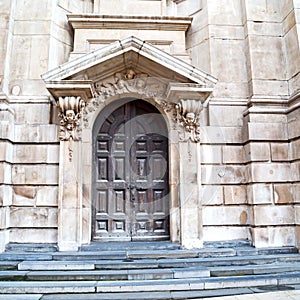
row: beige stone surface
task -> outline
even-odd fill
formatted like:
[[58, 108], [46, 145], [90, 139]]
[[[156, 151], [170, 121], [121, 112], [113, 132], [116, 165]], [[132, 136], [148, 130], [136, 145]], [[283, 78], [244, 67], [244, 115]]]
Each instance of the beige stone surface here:
[[247, 226], [204, 226], [203, 229], [203, 240], [206, 241], [219, 241], [234, 240], [247, 239], [251, 239], [249, 227]]
[[10, 242], [15, 243], [56, 243], [57, 241], [57, 231], [56, 229], [52, 229], [30, 228], [28, 229], [24, 228], [11, 228], [10, 231], [9, 238]]
[[268, 164], [260, 163], [252, 163], [251, 166], [251, 178], [252, 182], [284, 182], [288, 182], [295, 176], [297, 177], [294, 172], [291, 172], [291, 167], [289, 163], [266, 163]]
[[247, 162], [248, 161], [268, 161], [271, 159], [270, 152], [270, 145], [267, 143], [249, 143], [244, 146], [245, 150], [245, 154]]
[[213, 226], [228, 225], [247, 225], [249, 222], [248, 211], [248, 207], [246, 206], [240, 205], [238, 206], [213, 206], [215, 207], [207, 206], [203, 207], [202, 213], [203, 221], [203, 225], [206, 226], [211, 225], [209, 226], [215, 225]]
[[278, 226], [274, 227], [256, 228], [251, 229], [251, 233], [255, 247], [259, 248], [270, 247], [282, 247], [284, 246], [295, 245], [296, 241], [295, 228], [294, 226], [286, 227], [287, 226], [283, 227]]
[[255, 206], [253, 207], [254, 215], [254, 221], [255, 225], [259, 226], [274, 225], [293, 225], [295, 221], [294, 215], [293, 212], [293, 207], [291, 206], [283, 206], [265, 205], [263, 206]]
[[[210, 185], [202, 185], [201, 202], [201, 203], [203, 206], [214, 205], [219, 205], [223, 204], [223, 197], [224, 199], [223, 192], [223, 188], [222, 186]], [[226, 197], [225, 200], [226, 202]]]
[[248, 186], [248, 195], [249, 203], [257, 205], [258, 204], [271, 204], [273, 201], [273, 194], [272, 185], [270, 184], [253, 184]]
[[247, 203], [249, 200], [247, 195], [247, 191], [246, 186], [242, 185], [230, 186], [227, 185], [223, 187], [224, 193], [224, 203], [227, 205], [248, 204]]
[[15, 207], [10, 209], [10, 226], [16, 228], [48, 228], [46, 227], [52, 228], [57, 226], [57, 208], [35, 207]]
[[[189, 133], [175, 124], [174, 106], [166, 113], [163, 101], [177, 101], [192, 94], [181, 93], [175, 100], [173, 95], [158, 97], [133, 93], [127, 96], [146, 98], [164, 114], [170, 133], [170, 214], [171, 240], [182, 242], [187, 247], [201, 246], [203, 241], [246, 239], [253, 240], [257, 247], [300, 245], [300, 183], [300, 127], [299, 98], [296, 93], [300, 88], [299, 56], [300, 2], [293, 0], [245, 0], [236, 2], [232, 0], [194, 0], [176, 1], [154, 0], [85, 0], [33, 0], [29, 1], [0, 1], [0, 226], [0, 252], [7, 242], [58, 242], [61, 250], [76, 250], [81, 243], [89, 243], [92, 233], [93, 142], [93, 123], [97, 116], [108, 104], [121, 99], [123, 94], [104, 99], [97, 107], [90, 107], [89, 119], [83, 128], [83, 142], [75, 145], [72, 162], [69, 156], [69, 144], [61, 145], [58, 136], [59, 129], [58, 108], [54, 107], [55, 100], [47, 90], [42, 74], [68, 61], [68, 79], [81, 80], [92, 79], [99, 85], [113, 74], [111, 70], [124, 71], [135, 66], [128, 63], [125, 52], [116, 59], [96, 66], [91, 58], [88, 68], [76, 75], [72, 66], [83, 67], [82, 55], [128, 37], [135, 36], [174, 56], [191, 64], [188, 77], [184, 65], [178, 61], [163, 59], [155, 52], [145, 51], [139, 71], [168, 76], [173, 83], [193, 82], [194, 66], [200, 68], [205, 83], [213, 75], [218, 79], [200, 114], [200, 144], [188, 143]], [[98, 14], [98, 22], [76, 21], [66, 14], [77, 14], [82, 19], [90, 13]], [[180, 28], [178, 16], [194, 18]], [[171, 62], [172, 67], [167, 73], [166, 64]], [[111, 22], [116, 15], [120, 15], [118, 22]], [[76, 28], [73, 33], [68, 18]]]
[[293, 203], [292, 185], [290, 184], [274, 184], [273, 189], [274, 187], [274, 200], [275, 204], [286, 204]]

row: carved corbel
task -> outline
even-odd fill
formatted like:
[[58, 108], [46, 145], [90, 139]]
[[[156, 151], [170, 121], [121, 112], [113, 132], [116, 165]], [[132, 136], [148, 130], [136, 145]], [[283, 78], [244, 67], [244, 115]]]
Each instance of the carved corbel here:
[[194, 142], [200, 142], [200, 113], [202, 109], [202, 104], [200, 101], [196, 100], [180, 100], [180, 102], [176, 105], [177, 117], [177, 121], [186, 131], [190, 133], [190, 139]]
[[81, 139], [81, 134], [80, 136], [81, 131], [80, 124], [82, 114], [82, 110], [85, 106], [85, 101], [80, 98], [82, 97], [76, 97], [73, 96], [69, 97], [59, 97], [57, 103], [59, 110], [58, 116], [60, 120], [60, 128], [59, 139], [63, 141], [77, 141]]

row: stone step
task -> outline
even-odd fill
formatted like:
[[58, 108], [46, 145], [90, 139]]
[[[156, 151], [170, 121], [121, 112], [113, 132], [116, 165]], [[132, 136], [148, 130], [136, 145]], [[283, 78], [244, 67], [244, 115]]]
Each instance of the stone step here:
[[174, 269], [154, 269], [124, 270], [103, 270], [71, 271], [0, 271], [0, 280], [12, 280], [45, 281], [69, 281], [92, 280], [102, 281], [119, 280], [146, 280], [168, 279], [191, 278], [195, 278], [210, 277], [210, 273], [208, 269], [196, 267], [198, 268]]
[[294, 264], [296, 263], [277, 263], [273, 264], [256, 265], [238, 266], [227, 266], [215, 267], [209, 268], [211, 276], [215, 277], [233, 276], [264, 274], [285, 273], [299, 271], [300, 273], [300, 263]]
[[[95, 299], [104, 300], [154, 300], [163, 299], [167, 300], [174, 299], [180, 300], [181, 299], [193, 299], [201, 297], [202, 298], [222, 296], [227, 296], [249, 294], [253, 294], [253, 290], [246, 288], [241, 288], [237, 289], [223, 289], [222, 293], [218, 290], [196, 290], [185, 292], [187, 291], [176, 291], [154, 292], [144, 292], [119, 293], [108, 293], [86, 294], [77, 294], [75, 298], [74, 294], [51, 294], [43, 296], [42, 300], [74, 300], [74, 298], [77, 300], [97, 300]], [[13, 300], [13, 297], [6, 300]]]
[[94, 270], [95, 268], [95, 263], [86, 261], [25, 261], [18, 264], [18, 270], [25, 270], [23, 271], [30, 270], [57, 270], [55, 271], [62, 270]]
[[200, 279], [196, 278], [182, 279], [148, 280], [116, 281], [42, 281], [0, 281], [0, 294], [41, 294], [72, 293], [91, 294], [98, 293], [102, 294], [109, 293], [115, 293], [123, 298], [121, 293], [164, 292], [184, 291], [184, 292], [228, 289], [273, 286], [299, 284], [300, 280], [300, 272], [293, 272], [295, 273], [283, 274], [262, 275], [250, 276], [239, 276], [212, 278], [204, 278]]
[[22, 244], [16, 243], [8, 243], [5, 248], [6, 252], [14, 252], [14, 253], [18, 252], [25, 253], [23, 252], [40, 253], [45, 253], [54, 252], [58, 251], [58, 248], [56, 244], [36, 244], [26, 243]]
[[0, 271], [3, 270], [12, 270], [17, 269], [18, 265], [19, 262], [17, 261], [0, 261]]
[[[256, 265], [266, 265], [284, 263], [293, 263], [295, 264], [300, 263], [300, 254], [282, 254], [280, 255], [262, 255], [243, 257], [229, 257], [207, 258], [185, 258], [177, 259], [179, 258], [157, 259], [141, 259], [133, 260], [135, 259], [115, 260], [78, 260], [72, 261], [70, 259], [74, 257], [69, 257], [69, 260], [48, 260], [43, 261], [39, 260], [34, 261], [32, 260], [20, 262], [18, 265], [18, 270], [87, 270], [91, 270], [95, 269], [108, 270], [137, 269], [154, 269], [196, 267], [202, 266], [207, 267], [239, 266]], [[11, 270], [15, 266], [15, 262], [9, 263], [5, 263], [11, 266]]]
[[173, 243], [169, 241], [149, 242], [143, 242], [137, 241], [139, 242], [105, 242], [107, 243], [92, 242], [91, 244], [82, 246], [79, 251], [89, 251], [91, 252], [96, 251], [113, 251], [120, 248], [124, 251], [133, 250], [179, 250], [182, 246], [178, 243]]

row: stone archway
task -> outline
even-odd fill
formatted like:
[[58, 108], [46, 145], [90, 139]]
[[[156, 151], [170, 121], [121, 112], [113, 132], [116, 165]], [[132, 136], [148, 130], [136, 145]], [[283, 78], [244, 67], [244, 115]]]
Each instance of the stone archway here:
[[92, 241], [140, 241], [169, 240], [169, 209], [168, 134], [164, 118], [154, 106], [145, 101], [138, 99], [122, 99], [117, 101], [118, 107], [110, 104], [106, 109], [111, 113], [106, 117], [104, 112], [100, 113], [94, 125], [93, 136], [93, 173], [92, 194], [93, 198], [92, 209]]
[[[93, 127], [99, 113], [111, 104], [126, 98], [142, 99], [154, 105], [164, 117], [167, 123], [169, 140], [168, 144], [170, 160], [169, 168], [170, 234], [171, 241], [181, 243], [185, 248], [202, 247], [202, 237], [201, 181], [200, 162], [200, 126], [205, 118], [201, 115], [203, 104], [211, 94], [213, 88], [208, 85], [215, 83], [215, 79], [184, 62], [133, 37], [88, 55], [64, 65], [44, 75], [48, 90], [54, 97], [59, 108], [60, 125], [60, 140], [59, 197], [58, 244], [61, 251], [77, 250], [80, 245], [90, 243], [92, 234], [92, 212]], [[118, 71], [114, 73], [110, 66], [118, 67]], [[156, 76], [155, 71], [159, 74], [164, 73], [168, 77]], [[133, 69], [125, 66], [135, 66]]]

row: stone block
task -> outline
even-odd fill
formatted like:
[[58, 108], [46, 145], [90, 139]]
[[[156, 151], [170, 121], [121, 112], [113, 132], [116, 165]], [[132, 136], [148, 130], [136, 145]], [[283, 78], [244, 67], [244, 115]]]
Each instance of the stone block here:
[[298, 161], [291, 164], [292, 182], [293, 181], [300, 181], [300, 162]]
[[253, 228], [251, 230], [253, 239], [253, 243], [255, 247], [259, 248], [272, 247], [276, 247], [293, 246], [296, 244], [295, 235], [295, 228], [293, 227], [282, 227], [278, 226], [278, 227]]
[[252, 79], [266, 79], [270, 80], [273, 79], [284, 80], [285, 78], [284, 69], [285, 71], [285, 64], [284, 57], [282, 51], [282, 37], [266, 36], [249, 36], [250, 49], [252, 72]]
[[[291, 160], [295, 160], [300, 158], [300, 139], [296, 139], [298, 140], [294, 140], [290, 142], [290, 156]], [[299, 127], [300, 125], [300, 120], [299, 122]]]
[[[209, 73], [211, 72], [210, 58], [210, 54], [207, 50], [209, 46], [210, 45], [208, 40], [204, 40], [204, 41], [196, 45], [190, 46], [192, 47], [187, 49], [190, 53], [190, 55], [194, 65], [201, 69], [203, 71]], [[200, 56], [197, 54], [202, 53], [204, 54]]]
[[14, 23], [14, 35], [29, 35], [27, 36], [36, 35], [46, 35], [50, 33], [50, 28], [51, 24], [50, 20], [33, 20], [27, 19], [29, 20], [15, 20]]
[[204, 226], [203, 229], [203, 240], [206, 241], [218, 241], [239, 240], [247, 240], [245, 239], [251, 240], [250, 232], [248, 226], [242, 227], [244, 226]]
[[15, 206], [35, 206], [36, 204], [36, 194], [37, 188], [33, 186], [17, 186], [13, 187], [13, 199], [12, 204]]
[[[162, 6], [161, 1], [149, 0], [151, 1], [130, 0], [125, 3], [121, 0], [111, 0], [108, 2], [105, 0], [96, 0], [94, 6], [94, 12], [100, 14], [105, 15], [105, 14], [109, 15], [113, 14], [120, 15], [144, 15], [146, 11], [148, 15], [162, 15]], [[112, 11], [112, 6], [114, 8]]]
[[47, 145], [15, 145], [14, 150], [14, 162], [17, 163], [45, 163], [47, 160]]
[[18, 1], [15, 11], [16, 11], [15, 15], [15, 19], [18, 20], [50, 20], [52, 11], [52, 4], [54, 4], [54, 2], [50, 0], [47, 0], [43, 2], [43, 6], [41, 8], [41, 2], [38, 0], [32, 0], [30, 1]]
[[294, 183], [292, 186], [292, 191], [293, 195], [294, 203], [300, 203], [300, 184], [298, 183]]
[[222, 0], [217, 2], [217, 3], [213, 1], [213, 2], [208, 1], [207, 3], [207, 7], [209, 16], [209, 20], [210, 24], [223, 25], [243, 25], [241, 16], [242, 14], [242, 10], [241, 3], [235, 3], [235, 5], [232, 1], [228, 0]]
[[219, 205], [223, 204], [223, 193], [222, 186], [210, 185], [202, 185], [201, 202], [201, 203], [203, 206], [212, 205]]
[[10, 142], [4, 141], [0, 141], [0, 161], [3, 161], [10, 162], [10, 164], [13, 160], [13, 146]]
[[282, 27], [281, 23], [269, 22], [258, 22], [248, 21], [247, 24], [247, 28], [248, 34], [252, 35], [269, 36], [281, 36], [282, 34]]
[[281, 144], [275, 143], [271, 143], [271, 157], [272, 161], [288, 161], [289, 159], [289, 144], [287, 143]]
[[251, 178], [252, 182], [262, 183], [267, 182], [287, 182], [291, 180], [291, 168], [290, 164], [286, 163], [252, 163], [250, 168], [251, 170]]
[[10, 227], [10, 216], [9, 207], [0, 207], [0, 230], [2, 230]]
[[257, 206], [253, 207], [254, 217], [254, 225], [259, 226], [263, 226], [272, 225], [276, 226], [285, 225], [293, 225], [295, 221], [294, 212], [293, 207], [289, 206], [283, 206], [266, 205], [262, 206]]
[[257, 21], [264, 21], [269, 22], [271, 21], [276, 22], [280, 22], [282, 21], [281, 12], [281, 3], [277, 1], [271, 1], [251, 0], [247, 0], [245, 3], [246, 7], [247, 15], [248, 20]]
[[34, 208], [28, 207], [12, 207], [10, 214], [10, 226], [17, 228], [34, 228], [57, 227], [57, 208], [35, 207]]
[[201, 154], [201, 163], [204, 164], [208, 164], [215, 163], [220, 164], [222, 161], [222, 157], [221, 146], [207, 145], [202, 145], [200, 150]]
[[200, 138], [202, 143], [215, 144], [222, 144], [241, 143], [242, 141], [242, 132], [241, 128], [237, 127], [230, 127], [210, 126], [204, 126], [200, 128]]
[[41, 184], [39, 185], [46, 184], [58, 184], [58, 166], [52, 165], [36, 164], [34, 165], [14, 165], [12, 173], [12, 180], [13, 184]]
[[271, 184], [253, 184], [248, 186], [248, 191], [249, 203], [256, 204], [256, 205], [261, 204], [271, 204], [273, 199], [273, 195], [272, 186]]
[[246, 161], [269, 161], [270, 159], [270, 145], [267, 143], [250, 143], [244, 146], [245, 150]]
[[286, 114], [280, 114], [270, 113], [266, 114], [258, 113], [257, 114], [253, 113], [249, 115], [249, 122], [254, 123], [285, 123], [287, 122], [287, 118]]
[[238, 185], [236, 186], [225, 186], [223, 187], [224, 191], [224, 201], [226, 205], [246, 204], [247, 204], [247, 195], [246, 186], [242, 185]]
[[59, 163], [59, 145], [51, 144], [53, 145], [49, 144], [51, 145], [47, 145], [47, 162], [50, 163], [55, 163], [55, 164]]
[[248, 126], [249, 139], [252, 140], [261, 140], [265, 141], [270, 140], [282, 140], [286, 141], [288, 136], [287, 131], [287, 124], [277, 123], [249, 123]]
[[274, 184], [273, 189], [274, 187], [274, 200], [275, 204], [284, 204], [293, 203], [292, 185], [290, 184]]
[[32, 36], [31, 39], [31, 48], [30, 59], [29, 74], [28, 74], [30, 79], [40, 79], [41, 74], [47, 72], [48, 70], [49, 48], [50, 46], [49, 37], [44, 35], [40, 35], [36, 36]]
[[243, 206], [241, 205], [239, 206], [217, 206], [211, 207], [209, 206], [203, 207], [202, 214], [203, 221], [203, 225], [205, 226], [210, 225], [208, 226], [230, 225], [247, 225], [248, 223], [248, 210], [247, 206]]
[[7, 185], [0, 185], [0, 207], [3, 206], [8, 206], [12, 204], [12, 190], [11, 186]]
[[252, 90], [253, 95], [265, 95], [273, 97], [274, 96], [282, 96], [286, 97], [290, 94], [289, 87], [289, 82], [286, 80], [281, 79], [283, 80], [260, 79], [256, 78], [254, 79], [253, 80], [249, 82], [251, 91]]
[[56, 186], [51, 186], [47, 187], [39, 187], [37, 188], [36, 199], [36, 205], [39, 206], [57, 206], [58, 192], [58, 187]]
[[295, 208], [295, 223], [296, 225], [300, 225], [300, 206], [298, 205], [296, 205]]
[[211, 126], [222, 126], [226, 127], [227, 126], [231, 127], [235, 126], [237, 127], [241, 127], [243, 123], [243, 112], [246, 108], [243, 106], [232, 106], [218, 105], [212, 102], [210, 102], [209, 109], [209, 121]]
[[243, 146], [224, 146], [223, 149], [223, 163], [241, 163], [245, 162], [245, 154]]
[[9, 184], [11, 183], [11, 175], [12, 177], [11, 165], [5, 162], [0, 162], [0, 183]]
[[[242, 40], [213, 39], [211, 42], [211, 57], [212, 71], [214, 75], [219, 81], [224, 82], [247, 82], [246, 54], [245, 53], [245, 42]], [[226, 55], [222, 54], [226, 53]]]
[[287, 62], [286, 66], [287, 72], [287, 78], [289, 79], [298, 73], [299, 70], [300, 69], [296, 66], [300, 64], [299, 49], [297, 46], [299, 42], [299, 37], [296, 26], [292, 26], [294, 27], [285, 35], [284, 39], [286, 50], [286, 58]]
[[[20, 104], [12, 105], [13, 108], [15, 112], [15, 124], [47, 124], [49, 123], [50, 115], [50, 107], [49, 103], [37, 104], [30, 104], [26, 103], [28, 104]], [[40, 99], [45, 101], [44, 97], [43, 99]]]
[[9, 230], [3, 229], [5, 230], [0, 230], [0, 253], [5, 251], [5, 246], [9, 241]]
[[43, 229], [39, 228], [11, 228], [10, 233], [10, 242], [13, 243], [57, 243], [57, 230], [52, 228]]
[[26, 36], [14, 36], [13, 43], [13, 48], [12, 55], [15, 59], [11, 61], [10, 70], [10, 76], [11, 80], [26, 78], [27, 80], [29, 73], [29, 63], [19, 63], [22, 62], [29, 62], [30, 60], [31, 43], [31, 39]]
[[203, 165], [201, 169], [202, 177], [201, 175], [202, 183], [205, 184], [240, 184], [246, 182], [246, 167], [241, 165], [242, 166], [236, 165], [218, 166], [210, 165], [212, 166]]

